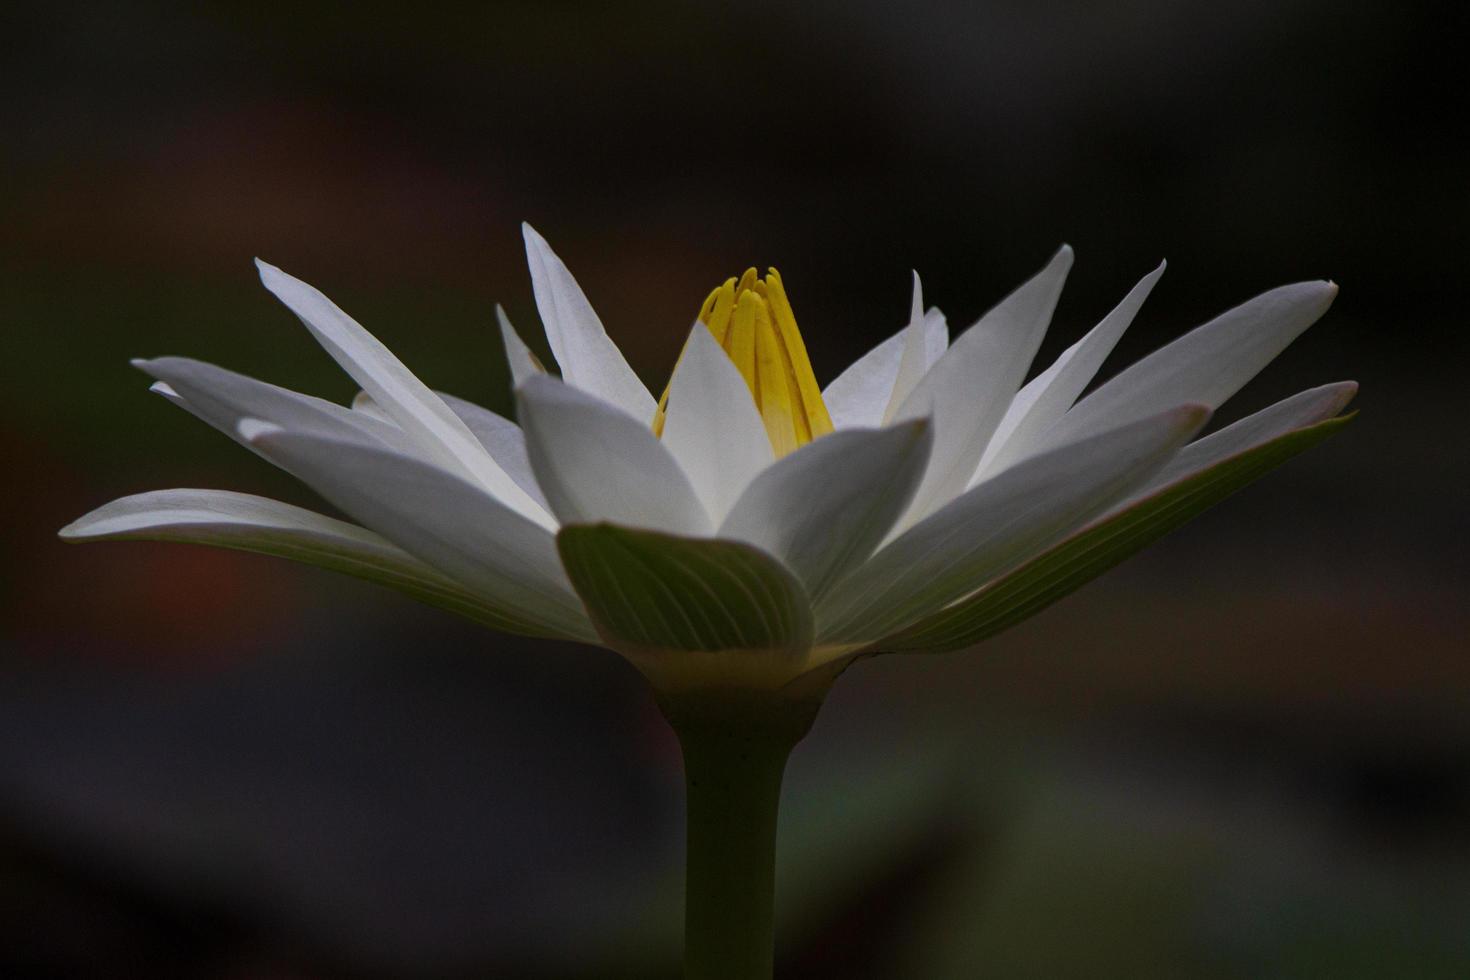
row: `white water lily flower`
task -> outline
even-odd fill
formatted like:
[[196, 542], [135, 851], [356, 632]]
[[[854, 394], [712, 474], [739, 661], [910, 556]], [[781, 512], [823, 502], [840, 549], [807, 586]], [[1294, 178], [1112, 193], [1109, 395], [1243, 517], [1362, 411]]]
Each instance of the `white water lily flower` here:
[[1194, 442], [1209, 415], [1328, 309], [1337, 287], [1315, 281], [1275, 288], [1186, 334], [1078, 400], [1164, 271], [1151, 271], [1097, 326], [1023, 387], [1073, 259], [1068, 247], [950, 344], [944, 315], [924, 307], [916, 275], [909, 323], [820, 389], [779, 274], [750, 271], [715, 288], [700, 311], [661, 400], [632, 371], [565, 265], [533, 229], [524, 230], [537, 307], [562, 376], [548, 374], [498, 310], [515, 387], [519, 424], [425, 386], [377, 340], [315, 289], [262, 262], [261, 279], [364, 390], [350, 408], [273, 386], [197, 361], [168, 357], [135, 363], [155, 379], [154, 390], [296, 476], [357, 522], [353, 524], [259, 497], [218, 490], [166, 490], [120, 498], [61, 531], [71, 541], [131, 538], [196, 542], [284, 556], [374, 580], [511, 633], [603, 644], [631, 659], [663, 693], [702, 687], [799, 688], [802, 677], [827, 680], [858, 654], [950, 650], [972, 644], [1030, 615], [1338, 427], [1356, 386], [1349, 381], [1309, 390]]

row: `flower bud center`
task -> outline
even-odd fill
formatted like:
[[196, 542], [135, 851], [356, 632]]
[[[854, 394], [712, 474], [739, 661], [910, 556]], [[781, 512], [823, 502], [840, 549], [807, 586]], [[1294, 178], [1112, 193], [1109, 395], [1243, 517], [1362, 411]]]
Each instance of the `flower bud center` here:
[[[711, 292], [700, 309], [698, 320], [706, 326], [742, 375], [763, 421], [769, 439], [777, 458], [834, 429], [778, 272], [772, 267], [762, 280], [752, 266], [738, 280], [732, 277]], [[665, 389], [652, 424], [655, 433], [662, 436], [669, 391]]]

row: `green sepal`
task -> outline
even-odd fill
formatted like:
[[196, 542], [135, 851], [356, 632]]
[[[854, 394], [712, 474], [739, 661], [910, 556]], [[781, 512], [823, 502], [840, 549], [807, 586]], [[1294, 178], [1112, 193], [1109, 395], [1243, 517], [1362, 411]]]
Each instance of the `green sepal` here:
[[566, 572], [606, 644], [626, 653], [662, 651], [757, 651], [804, 658], [811, 646], [813, 631], [810, 604], [800, 582], [777, 560], [755, 548], [735, 541], [688, 538], [603, 523], [563, 527], [556, 540]]
[[1245, 451], [1164, 488], [1068, 538], [965, 599], [871, 646], [880, 652], [945, 652], [971, 646], [1027, 619], [1299, 453], [1311, 448], [1349, 422], [1356, 412], [1298, 429]]

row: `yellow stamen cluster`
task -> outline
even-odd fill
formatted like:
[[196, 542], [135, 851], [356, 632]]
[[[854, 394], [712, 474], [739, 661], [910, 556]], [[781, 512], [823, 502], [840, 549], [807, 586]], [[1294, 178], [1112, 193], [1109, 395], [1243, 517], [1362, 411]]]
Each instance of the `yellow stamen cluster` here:
[[[754, 267], [748, 269], [738, 280], [731, 278], [711, 292], [702, 307], [698, 319], [707, 327], [743, 376], [761, 416], [776, 457], [781, 457], [817, 437], [831, 432], [833, 427], [778, 272], [773, 267], [762, 280]], [[667, 387], [659, 402], [653, 425], [656, 434], [662, 435], [669, 393]]]

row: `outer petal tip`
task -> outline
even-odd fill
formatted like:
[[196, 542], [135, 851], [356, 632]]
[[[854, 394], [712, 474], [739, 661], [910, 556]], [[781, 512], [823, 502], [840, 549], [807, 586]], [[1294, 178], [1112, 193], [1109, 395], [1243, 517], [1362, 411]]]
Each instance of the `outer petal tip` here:
[[1181, 428], [1198, 430], [1206, 424], [1214, 412], [1209, 406], [1198, 403], [1186, 403], [1173, 410], [1169, 413]]
[[262, 284], [272, 293], [283, 300], [282, 289], [301, 288], [311, 288], [304, 283], [277, 267], [257, 257], [254, 261]]
[[[282, 290], [303, 289], [315, 293], [315, 288], [277, 267], [257, 257], [254, 261], [262, 283], [267, 289], [285, 302]], [[292, 304], [286, 303], [294, 309]]]
[[1334, 302], [1340, 289], [1337, 284], [1330, 280], [1319, 280], [1300, 284], [1304, 294], [1305, 305], [1309, 307], [1314, 321], [1324, 315]]
[[244, 418], [237, 424], [237, 431], [242, 439], [253, 445], [259, 445], [265, 442], [272, 436], [284, 432], [282, 427], [255, 418]]
[[116, 500], [96, 508], [77, 518], [57, 531], [58, 538], [69, 543], [78, 543], [94, 539], [97, 535], [93, 534], [93, 529], [115, 509]]
[[1330, 409], [1327, 414], [1329, 418], [1338, 416], [1354, 399], [1359, 391], [1359, 383], [1353, 380], [1347, 380], [1328, 386], [1333, 392]]
[[1324, 309], [1332, 303], [1339, 291], [1339, 286], [1333, 280], [1318, 280], [1297, 283], [1294, 288], [1320, 302]]
[[1074, 251], [1070, 245], [1064, 243], [1057, 250], [1039, 275], [1046, 274], [1065, 277], [1069, 272], [1074, 263], [1075, 255]]

